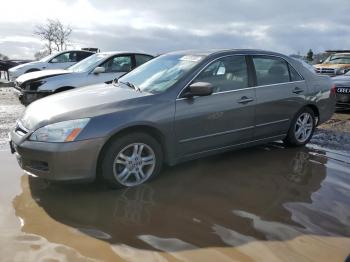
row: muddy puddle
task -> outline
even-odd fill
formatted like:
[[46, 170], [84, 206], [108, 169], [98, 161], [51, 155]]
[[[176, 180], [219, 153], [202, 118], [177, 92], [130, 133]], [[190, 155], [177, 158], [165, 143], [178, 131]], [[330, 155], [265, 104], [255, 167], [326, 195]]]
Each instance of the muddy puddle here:
[[171, 168], [166, 168], [156, 181], [136, 188], [121, 190], [110, 190], [99, 184], [85, 185], [50, 184], [39, 179], [27, 176], [18, 168], [14, 158], [8, 151], [0, 151], [1, 170], [0, 213], [0, 261], [174, 261], [249, 261], [253, 260], [268, 261], [344, 261], [350, 252], [350, 154], [344, 151], [325, 149], [315, 145], [304, 148], [284, 148], [281, 144], [273, 143], [268, 145], [194, 161]]

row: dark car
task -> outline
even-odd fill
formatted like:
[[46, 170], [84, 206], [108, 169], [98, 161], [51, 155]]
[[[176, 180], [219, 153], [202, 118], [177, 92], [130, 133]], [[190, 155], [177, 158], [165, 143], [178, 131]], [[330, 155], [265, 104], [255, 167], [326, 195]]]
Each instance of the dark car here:
[[65, 92], [44, 98], [33, 103], [29, 106], [10, 135], [12, 152], [16, 153], [21, 167], [28, 172], [46, 179], [62, 181], [71, 180], [93, 180], [99, 176], [114, 187], [139, 185], [156, 177], [159, 173], [164, 162], [170, 165], [208, 155], [282, 139], [287, 145], [302, 146], [310, 141], [316, 125], [324, 122], [332, 116], [335, 108], [335, 96], [330, 77], [317, 75], [297, 61], [281, 54], [257, 50], [217, 50], [215, 51], [183, 51], [162, 55], [144, 64], [122, 77], [114, 84], [101, 84]]
[[350, 109], [350, 72], [349, 72], [345, 74], [345, 75], [332, 78], [333, 81], [335, 85], [336, 97], [336, 105], [338, 109]]

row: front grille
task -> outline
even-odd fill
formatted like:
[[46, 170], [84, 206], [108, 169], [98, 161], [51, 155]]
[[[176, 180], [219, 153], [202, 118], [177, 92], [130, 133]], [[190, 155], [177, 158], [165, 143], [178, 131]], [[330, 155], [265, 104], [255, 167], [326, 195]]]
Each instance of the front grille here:
[[316, 68], [316, 73], [324, 75], [335, 76], [336, 74], [336, 69], [330, 68]]
[[336, 96], [336, 98], [337, 102], [341, 102], [346, 103], [350, 102], [350, 94], [341, 94], [337, 93]]

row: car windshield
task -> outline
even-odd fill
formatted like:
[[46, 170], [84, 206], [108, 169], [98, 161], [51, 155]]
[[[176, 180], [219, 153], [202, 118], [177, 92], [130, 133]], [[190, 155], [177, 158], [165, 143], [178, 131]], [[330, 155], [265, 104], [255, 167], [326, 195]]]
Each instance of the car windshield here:
[[41, 62], [47, 62], [53, 58], [54, 57], [58, 55], [60, 53], [53, 53], [55, 54], [51, 54], [39, 60]]
[[91, 70], [101, 61], [108, 56], [110, 56], [107, 54], [94, 54], [70, 67], [66, 70], [68, 70], [72, 72], [87, 72]]
[[331, 64], [350, 64], [350, 56], [344, 56], [335, 55], [331, 56], [324, 61], [324, 63]]
[[167, 90], [196, 65], [204, 58], [203, 56], [193, 55], [188, 55], [171, 54], [167, 55], [163, 55], [148, 62], [142, 65], [121, 78], [120, 77], [119, 82], [124, 83], [130, 83], [138, 88], [139, 90], [152, 93], [159, 93], [163, 92]]

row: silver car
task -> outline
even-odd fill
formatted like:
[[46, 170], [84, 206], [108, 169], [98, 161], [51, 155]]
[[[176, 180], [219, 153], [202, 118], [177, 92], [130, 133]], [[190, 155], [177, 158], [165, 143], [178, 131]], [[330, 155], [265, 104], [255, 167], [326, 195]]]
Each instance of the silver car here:
[[10, 135], [12, 152], [16, 154], [23, 169], [32, 174], [46, 179], [59, 181], [74, 180], [93, 180], [98, 176], [114, 187], [127, 187], [139, 185], [156, 177], [160, 172], [163, 162], [172, 165], [192, 159], [282, 139], [289, 146], [302, 146], [310, 141], [316, 125], [324, 122], [331, 117], [335, 109], [335, 94], [329, 77], [316, 75], [297, 61], [281, 54], [257, 50], [230, 50], [210, 51], [185, 51], [166, 54], [153, 59], [122, 77], [115, 83], [109, 85], [103, 84], [69, 91], [39, 100], [30, 105]]
[[49, 55], [45, 57], [40, 60], [18, 65], [9, 69], [9, 75], [10, 81], [14, 81], [23, 74], [33, 72], [44, 70], [60, 69], [64, 69], [69, 67], [86, 58], [95, 53], [93, 52], [82, 50], [70, 50], [68, 51], [63, 51]]
[[27, 105], [36, 100], [43, 97], [60, 92], [80, 87], [101, 83], [112, 82], [113, 78], [117, 78], [149, 60], [153, 59], [153, 56], [148, 54], [133, 52], [119, 52], [108, 52], [98, 53], [93, 55], [70, 67], [66, 70], [50, 70], [28, 73], [18, 77], [15, 83], [15, 92], [22, 104]]

